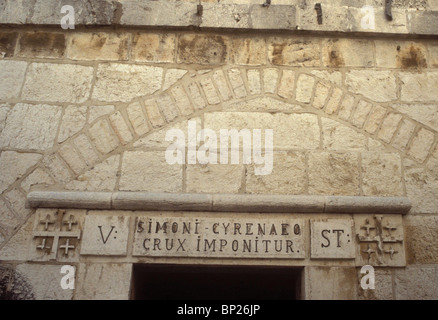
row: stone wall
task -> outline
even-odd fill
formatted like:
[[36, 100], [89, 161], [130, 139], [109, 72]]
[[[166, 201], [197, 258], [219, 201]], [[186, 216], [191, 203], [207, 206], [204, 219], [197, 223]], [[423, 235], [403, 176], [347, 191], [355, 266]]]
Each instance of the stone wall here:
[[[29, 190], [44, 187], [53, 190], [100, 191], [146, 191], [150, 192], [374, 196], [407, 196], [413, 204], [411, 211], [403, 218], [407, 267], [376, 269], [376, 282], [382, 285], [370, 294], [359, 288], [360, 269], [318, 265], [308, 267], [305, 272], [307, 298], [390, 299], [438, 299], [438, 275], [438, 40], [413, 34], [438, 34], [433, 24], [417, 26], [413, 21], [371, 34], [328, 22], [323, 31], [358, 31], [356, 35], [332, 33], [289, 34], [276, 30], [256, 32], [250, 29], [284, 29], [280, 27], [255, 26], [255, 10], [249, 15], [235, 10], [255, 6], [255, 2], [224, 2], [222, 8], [226, 13], [232, 6], [233, 18], [238, 14], [242, 25], [249, 16], [254, 19], [238, 33], [225, 28], [236, 28], [236, 20], [213, 25], [213, 16], [201, 30], [177, 29], [194, 25], [166, 21], [172, 17], [159, 16], [164, 22], [136, 24], [138, 8], [130, 15], [129, 7], [139, 5], [134, 1], [123, 1], [123, 15], [116, 14], [121, 5], [113, 1], [108, 11], [109, 22], [83, 22], [95, 27], [69, 30], [47, 26], [60, 22], [36, 16], [44, 10], [39, 7], [49, 3], [36, 0], [31, 14], [20, 19], [0, 12], [0, 21], [4, 24], [0, 36], [0, 297], [45, 299], [128, 298], [131, 264], [128, 258], [106, 259], [74, 256], [72, 263], [77, 269], [77, 288], [74, 292], [58, 288], [62, 259], [55, 262], [28, 255], [35, 220], [44, 218], [45, 211], [24, 207]], [[168, 165], [163, 153], [170, 144], [165, 138], [168, 129], [178, 128], [186, 132], [189, 121], [194, 121], [198, 129], [209, 128], [219, 132], [220, 128], [252, 129], [274, 129], [274, 158], [272, 174], [263, 176], [255, 175], [255, 164], [196, 164]], [[394, 1], [393, 13], [435, 15], [438, 6], [436, 1]], [[312, 23], [301, 29], [317, 31], [312, 1], [300, 1], [295, 10], [312, 10]], [[321, 290], [312, 286], [328, 274], [333, 275], [332, 287]], [[335, 1], [338, 7], [359, 8], [355, 1]], [[354, 284], [350, 291], [341, 288], [343, 276]], [[95, 283], [104, 274], [109, 287], [96, 287]], [[82, 223], [88, 210], [78, 210], [74, 213]], [[302, 13], [292, 29], [304, 24], [306, 15]], [[172, 29], [144, 29], [161, 24], [178, 28]], [[324, 19], [333, 19], [336, 11], [326, 9]], [[211, 2], [203, 2], [205, 16], [214, 14], [207, 9]], [[197, 2], [183, 1], [177, 5], [195, 7]], [[150, 2], [155, 6], [176, 5], [170, 2]], [[4, 12], [14, 9], [6, 0]], [[18, 20], [34, 26], [16, 26]], [[401, 38], [387, 33], [411, 34]], [[105, 29], [105, 24], [118, 26]], [[47, 288], [47, 283], [57, 287]]]

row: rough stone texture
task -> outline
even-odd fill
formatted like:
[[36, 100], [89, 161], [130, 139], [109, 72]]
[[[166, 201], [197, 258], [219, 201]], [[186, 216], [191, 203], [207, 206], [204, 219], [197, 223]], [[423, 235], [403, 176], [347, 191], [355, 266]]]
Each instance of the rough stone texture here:
[[315, 93], [313, 101], [313, 106], [316, 108], [320, 109], [324, 108], [325, 104], [325, 100], [326, 101], [329, 94], [330, 88], [327, 84], [320, 82], [318, 82], [315, 89]]
[[117, 148], [119, 143], [115, 135], [110, 127], [110, 125], [106, 119], [102, 119], [95, 123], [89, 130], [90, 137], [92, 142], [97, 150], [103, 154], [107, 154]]
[[338, 122], [327, 118], [321, 118], [323, 138], [323, 148], [330, 150], [366, 150], [367, 141], [367, 137], [361, 133], [358, 133], [357, 131]]
[[132, 56], [135, 61], [156, 62], [174, 62], [175, 58], [174, 59], [175, 44], [176, 38], [174, 34], [166, 33], [162, 34], [146, 33], [139, 33], [134, 35], [132, 45]]
[[409, 120], [405, 119], [403, 119], [401, 123], [400, 127], [395, 136], [392, 145], [397, 148], [401, 150], [405, 150], [408, 143], [415, 129], [415, 123]]
[[20, 222], [19, 218], [7, 207], [6, 202], [1, 199], [0, 200], [0, 226], [4, 229], [6, 234], [8, 235], [14, 231], [15, 231], [18, 226]]
[[329, 99], [328, 98], [326, 109], [325, 107], [325, 111], [327, 114], [331, 114], [336, 113], [337, 109], [338, 110], [342, 97], [344, 93], [341, 89], [337, 88], [334, 88]]
[[61, 143], [73, 135], [81, 130], [84, 126], [86, 122], [87, 112], [87, 107], [83, 106], [68, 106], [65, 110], [62, 119], [58, 136], [58, 142]]
[[122, 145], [125, 145], [130, 142], [133, 138], [133, 136], [129, 128], [120, 111], [117, 111], [117, 112], [111, 115], [110, 114], [109, 120], [110, 118], [110, 123], [114, 131]]
[[2, 60], [0, 63], [0, 75], [1, 73], [0, 82], [0, 100], [4, 100], [9, 99], [18, 98], [24, 79], [25, 74], [27, 66], [27, 62], [19, 61], [10, 61]]
[[391, 106], [396, 110], [407, 115], [411, 118], [417, 121], [430, 127], [436, 131], [438, 131], [438, 106], [435, 104], [430, 105], [424, 104], [396, 104]]
[[[358, 298], [362, 300], [391, 300], [395, 299], [393, 292], [393, 275], [391, 270], [380, 269], [374, 268], [374, 277], [375, 275], [374, 289], [365, 290], [358, 286]], [[365, 275], [365, 273], [360, 273], [360, 268], [358, 268], [358, 283]]]
[[[308, 267], [305, 272], [305, 298], [311, 300], [323, 300], [327, 299], [334, 300], [349, 300], [356, 299], [357, 295], [357, 277], [355, 268], [329, 267]], [[349, 283], [350, 285], [345, 285], [345, 283]]]
[[77, 179], [70, 182], [65, 185], [65, 188], [69, 190], [88, 191], [112, 191], [115, 189], [120, 159], [120, 155], [116, 155], [108, 158], [102, 162], [98, 164], [93, 168], [80, 175]]
[[89, 138], [84, 134], [79, 134], [73, 141], [73, 143], [78, 151], [82, 158], [85, 162], [87, 166], [90, 166], [97, 162], [99, 158], [97, 153], [94, 149]]
[[200, 84], [203, 91], [207, 100], [208, 104], [215, 105], [215, 104], [219, 104], [221, 101], [217, 92], [214, 86], [213, 82], [211, 78], [206, 78], [201, 81]]
[[217, 35], [184, 34], [179, 36], [178, 41], [177, 63], [212, 64], [222, 64], [226, 62], [228, 58], [228, 38]]
[[306, 103], [310, 103], [312, 97], [313, 91], [313, 87], [315, 82], [314, 78], [308, 75], [304, 74], [300, 74], [297, 79], [296, 94], [295, 99], [299, 102]]
[[206, 103], [204, 99], [201, 94], [200, 90], [198, 86], [195, 82], [193, 82], [187, 86], [188, 90], [188, 92], [193, 102], [196, 109], [203, 109], [205, 106], [206, 108]]
[[405, 222], [406, 246], [407, 260], [408, 264], [438, 264], [438, 249], [434, 244], [436, 240], [436, 236], [438, 233], [438, 216], [427, 216], [407, 215]]
[[246, 174], [246, 193], [265, 194], [302, 194], [305, 188], [306, 174], [306, 167], [305, 154], [298, 152], [278, 152], [274, 152], [273, 159], [273, 168], [272, 173], [265, 175], [255, 175], [254, 171], [254, 167], [260, 167], [264, 165], [257, 165], [253, 164], [249, 165]]
[[29, 175], [24, 179], [21, 185], [21, 186], [26, 192], [30, 192], [29, 191], [33, 185], [49, 185], [54, 184], [54, 181], [47, 172], [43, 169], [42, 168], [38, 167]]
[[173, 101], [170, 95], [166, 94], [161, 94], [156, 100], [156, 102], [164, 117], [167, 122], [171, 122], [172, 121], [179, 116], [178, 110]]
[[411, 146], [408, 151], [408, 155], [412, 156], [414, 158], [421, 163], [425, 160], [429, 152], [434, 141], [435, 136], [433, 132], [423, 128], [421, 128], [414, 137], [411, 143]]
[[128, 46], [130, 39], [130, 34], [105, 33], [101, 32], [93, 33], [78, 32], [70, 35], [68, 45], [67, 58], [74, 60], [128, 60]]
[[384, 119], [377, 137], [388, 143], [390, 142], [394, 134], [397, 129], [397, 127], [402, 118], [403, 117], [399, 114], [395, 113], [388, 113], [386, 117]]
[[353, 112], [355, 105], [355, 97], [349, 94], [346, 94], [343, 99], [340, 105], [338, 115], [342, 120], [348, 120], [351, 116]]
[[438, 292], [438, 277], [436, 273], [436, 266], [409, 266], [404, 269], [396, 270], [395, 273], [395, 292], [397, 300], [405, 300], [409, 299], [422, 300], [432, 300], [436, 299]]
[[313, 67], [320, 66], [320, 50], [318, 41], [311, 39], [295, 39], [291, 40], [282, 38], [274, 38], [269, 41], [268, 48], [268, 57], [270, 62], [275, 65], [296, 66]]
[[228, 70], [228, 77], [233, 91], [236, 98], [242, 98], [246, 96], [247, 94], [245, 86], [242, 77], [242, 75], [239, 69], [232, 69]]
[[149, 126], [147, 122], [146, 118], [141, 105], [137, 102], [135, 102], [127, 106], [126, 110], [128, 115], [129, 120], [132, 126], [135, 133], [139, 136], [141, 136], [149, 132]]
[[280, 96], [288, 99], [293, 97], [294, 96], [295, 86], [295, 72], [290, 70], [283, 70], [278, 90], [278, 95]]
[[281, 5], [269, 6], [267, 9], [257, 4], [250, 6], [251, 26], [254, 29], [277, 29], [292, 30], [296, 29], [296, 10], [295, 6], [289, 5]]
[[408, 69], [425, 68], [427, 67], [427, 50], [424, 44], [416, 42], [398, 41], [379, 40], [375, 40], [376, 52], [376, 67]]
[[359, 128], [362, 128], [372, 108], [372, 104], [364, 100], [360, 100], [357, 105], [352, 117], [352, 121], [351, 121], [353, 125]]
[[368, 133], [373, 134], [375, 133], [379, 126], [382, 120], [386, 113], [386, 109], [382, 107], [377, 105], [372, 109], [367, 120], [366, 121], [364, 128]]
[[340, 153], [318, 152], [313, 152], [309, 154], [309, 193], [312, 194], [349, 195], [359, 195], [359, 158], [357, 154], [353, 153]]
[[247, 73], [247, 79], [249, 94], [260, 94], [261, 92], [261, 84], [260, 71], [256, 69], [252, 69], [254, 70], [248, 70]]
[[21, 104], [14, 105], [7, 118], [5, 127], [0, 136], [0, 147], [7, 147], [21, 149], [26, 149], [45, 150], [53, 146], [61, 115], [61, 108], [56, 106]]
[[167, 164], [164, 151], [153, 151], [149, 152], [137, 151], [126, 151], [123, 156], [119, 190], [126, 191], [153, 191], [176, 192], [182, 191], [182, 165], [172, 165]]
[[171, 89], [171, 93], [176, 104], [178, 108], [179, 112], [182, 116], [187, 116], [193, 113], [194, 111], [193, 107], [183, 87], [184, 86], [175, 86], [175, 87]]
[[1, 32], [0, 35], [0, 58], [8, 58], [14, 55], [15, 51], [15, 47], [17, 42], [18, 34], [17, 32]]
[[373, 50], [373, 45], [372, 41], [368, 40], [344, 39], [331, 39], [323, 41], [322, 46], [323, 47], [322, 54], [322, 61], [324, 66], [327, 67], [337, 68], [345, 66], [350, 67], [371, 67], [374, 65]]
[[236, 38], [231, 41], [230, 52], [230, 62], [234, 64], [243, 65], [262, 65], [266, 64], [266, 46], [265, 39], [261, 38]]
[[269, 97], [259, 97], [248, 100], [233, 102], [227, 105], [224, 105], [224, 109], [231, 111], [247, 111], [270, 112], [276, 112], [280, 111], [287, 112], [304, 111], [305, 109], [299, 105], [288, 103]]
[[230, 89], [228, 85], [223, 71], [222, 70], [218, 70], [214, 72], [212, 77], [217, 88], [223, 101], [227, 101], [231, 99], [232, 99], [232, 94]]
[[130, 284], [131, 280], [132, 264], [119, 264], [115, 263], [107, 264], [86, 264], [80, 263], [77, 275], [77, 287], [76, 287], [74, 299], [79, 300], [107, 300], [127, 300], [130, 296]]
[[37, 32], [26, 32], [20, 35], [19, 46], [17, 52], [17, 56], [23, 57], [34, 58], [63, 58], [66, 48], [65, 34], [59, 33]]
[[27, 220], [15, 234], [9, 240], [0, 250], [0, 261], [14, 261], [12, 260], [21, 261], [26, 261], [28, 257], [29, 242], [31, 241], [32, 237], [32, 232], [34, 223], [34, 219], [28, 218]]
[[55, 180], [61, 183], [65, 183], [69, 181], [71, 177], [70, 173], [65, 163], [60, 158], [60, 157], [55, 154], [52, 153], [44, 157], [42, 162], [43, 164], [51, 175]]
[[41, 158], [41, 154], [27, 153], [20, 153], [13, 151], [2, 151], [0, 157], [0, 193], [7, 189], [10, 185], [25, 174], [27, 170], [36, 164]]
[[417, 102], [438, 101], [438, 93], [436, 89], [438, 82], [438, 71], [430, 71], [432, 72], [416, 73], [404, 72], [400, 72], [399, 75], [401, 83], [401, 100], [407, 102]]
[[386, 153], [364, 152], [362, 154], [362, 190], [364, 194], [368, 196], [375, 195], [384, 196], [399, 195], [403, 194], [401, 171], [401, 160], [399, 154], [393, 153]]
[[112, 113], [115, 109], [113, 105], [101, 105], [97, 106], [91, 106], [87, 109], [89, 109], [88, 123], [92, 123], [98, 118], [105, 115]]
[[60, 284], [63, 274], [61, 274], [61, 265], [48, 265], [26, 264], [21, 264], [16, 266], [16, 275], [14, 281], [26, 281], [31, 291], [27, 293], [32, 293], [36, 300], [71, 300], [73, 295], [73, 290], [69, 289], [63, 290]]
[[278, 77], [279, 77], [278, 70], [272, 68], [268, 68], [263, 70], [263, 76], [264, 92], [267, 93], [274, 93], [276, 92]]
[[177, 69], [167, 69], [165, 75], [164, 82], [162, 90], [164, 91], [168, 89], [169, 87], [173, 85], [179, 80], [188, 72], [187, 70]]
[[397, 98], [397, 88], [395, 76], [388, 71], [366, 70], [351, 70], [346, 73], [346, 78], [345, 82], [347, 88], [354, 93], [360, 94], [371, 100], [378, 102], [386, 102], [394, 100]]
[[436, 146], [434, 150], [433, 150], [429, 159], [426, 164], [426, 167], [430, 170], [436, 175], [438, 175], [438, 146]]
[[144, 96], [154, 93], [161, 88], [163, 72], [163, 68], [141, 65], [116, 64], [103, 64], [99, 65], [96, 75], [96, 81], [93, 92], [92, 97], [94, 99], [107, 102], [116, 101], [128, 102], [137, 97]]
[[69, 166], [73, 171], [75, 174], [79, 174], [81, 172], [86, 168], [86, 164], [72, 144], [68, 143], [62, 145], [59, 150], [59, 154], [63, 159]]
[[[186, 187], [188, 192], [205, 193], [238, 193], [241, 188], [242, 183], [243, 167], [242, 165], [221, 165], [223, 164], [192, 165], [188, 164], [186, 171]], [[218, 183], [212, 184], [210, 181], [215, 181]]]
[[293, 149], [293, 148], [314, 149], [319, 146], [320, 132], [316, 115], [310, 114], [286, 114], [278, 113], [272, 114], [256, 112], [247, 113], [243, 112], [215, 112], [204, 114], [204, 127], [212, 129], [218, 134], [221, 129], [230, 129], [234, 128], [238, 130], [243, 129], [262, 129], [273, 129], [274, 148]]
[[144, 101], [147, 116], [151, 123], [153, 127], [160, 127], [164, 125], [166, 123], [165, 120], [161, 114], [156, 102], [152, 99], [151, 99]]
[[25, 82], [22, 93], [22, 98], [28, 100], [56, 102], [62, 102], [81, 103], [87, 100], [89, 96], [91, 88], [91, 83], [93, 76], [93, 67], [69, 64], [32, 63], [31, 62], [28, 69]]

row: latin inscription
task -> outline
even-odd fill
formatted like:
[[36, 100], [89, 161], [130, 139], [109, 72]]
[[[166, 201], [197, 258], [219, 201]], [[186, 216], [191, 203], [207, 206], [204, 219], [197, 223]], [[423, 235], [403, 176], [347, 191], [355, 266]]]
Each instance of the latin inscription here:
[[236, 219], [214, 218], [187, 218], [177, 217], [173, 218], [155, 217], [137, 217], [134, 242], [133, 255], [138, 256], [172, 256], [205, 257], [275, 258], [298, 259], [305, 259], [304, 238], [304, 221], [300, 219]]

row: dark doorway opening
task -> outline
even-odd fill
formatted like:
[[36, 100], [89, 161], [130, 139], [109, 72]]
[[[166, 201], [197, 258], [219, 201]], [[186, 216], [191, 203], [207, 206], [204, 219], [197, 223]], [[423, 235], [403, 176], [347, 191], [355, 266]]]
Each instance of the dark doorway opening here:
[[302, 268], [255, 266], [233, 266], [179, 265], [145, 264], [135, 264], [133, 268], [132, 291], [131, 298], [137, 300], [246, 300], [294, 300], [300, 298]]

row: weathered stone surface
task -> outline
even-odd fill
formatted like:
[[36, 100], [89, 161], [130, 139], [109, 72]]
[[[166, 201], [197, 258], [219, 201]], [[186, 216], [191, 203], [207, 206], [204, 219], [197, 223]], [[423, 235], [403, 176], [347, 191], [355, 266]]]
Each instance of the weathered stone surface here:
[[[364, 290], [359, 285], [358, 290], [358, 298], [365, 300], [391, 300], [395, 299], [393, 292], [393, 271], [381, 268], [374, 268], [374, 274], [375, 278], [374, 285], [374, 289], [370, 289]], [[359, 284], [361, 279], [365, 276], [365, 273], [360, 273], [360, 269], [358, 269], [358, 274]]]
[[406, 246], [407, 260], [408, 264], [437, 264], [438, 258], [438, 249], [436, 245], [437, 240], [435, 235], [438, 234], [438, 216], [424, 216], [408, 215], [405, 220], [406, 240]]
[[435, 136], [433, 132], [423, 128], [420, 129], [416, 134], [413, 139], [410, 147], [407, 154], [411, 156], [421, 163], [425, 160], [428, 155], [434, 141]]
[[112, 191], [115, 189], [120, 159], [120, 155], [114, 155], [101, 162], [91, 169], [82, 174], [75, 180], [71, 181], [65, 185], [65, 188], [69, 190], [88, 191]]
[[409, 116], [410, 118], [415, 120], [430, 127], [438, 132], [438, 104], [427, 105], [429, 104], [395, 104], [391, 106], [396, 110]]
[[362, 128], [372, 108], [372, 104], [364, 100], [360, 100], [357, 105], [352, 117], [351, 121], [353, 125], [359, 128]]
[[355, 93], [360, 94], [371, 100], [378, 102], [388, 102], [397, 99], [397, 90], [396, 79], [394, 75], [388, 71], [366, 70], [351, 70], [346, 73], [346, 77], [345, 81], [347, 89]]
[[247, 71], [247, 79], [249, 94], [260, 94], [261, 92], [261, 82], [260, 71], [256, 69], [252, 69]]
[[4, 100], [9, 99], [18, 98], [24, 79], [25, 74], [27, 66], [27, 63], [22, 61], [16, 61], [2, 60], [0, 63], [0, 74], [2, 75], [0, 78], [0, 100]]
[[91, 88], [91, 84], [93, 76], [93, 67], [69, 64], [32, 63], [31, 63], [28, 69], [24, 86], [22, 92], [22, 98], [28, 100], [59, 102], [64, 102], [81, 103], [86, 101], [89, 97]]
[[11, 109], [9, 105], [7, 104], [4, 104], [0, 105], [0, 136], [6, 124], [6, 121], [9, 113]]
[[[240, 163], [235, 165], [227, 164], [229, 165], [219, 164], [195, 165], [187, 165], [186, 174], [186, 188], [188, 192], [205, 193], [238, 193], [242, 185], [243, 167]], [[216, 181], [213, 185], [210, 181]]]
[[42, 161], [43, 164], [54, 179], [59, 182], [62, 183], [68, 182], [71, 178], [71, 175], [64, 161], [60, 159], [60, 157], [53, 153], [44, 157]]
[[92, 142], [97, 150], [103, 154], [107, 154], [119, 146], [118, 140], [115, 135], [111, 130], [110, 125], [106, 119], [102, 119], [95, 123], [89, 130], [89, 134]]
[[405, 167], [404, 174], [407, 195], [411, 200], [413, 204], [412, 213], [430, 213], [435, 214], [437, 210], [438, 202], [436, 195], [438, 191], [438, 179], [429, 172], [420, 167], [416, 167], [413, 161], [405, 159], [403, 163]]
[[280, 84], [279, 82], [278, 95], [280, 96], [288, 99], [293, 98], [295, 89], [295, 72], [291, 70], [283, 70], [281, 77]]
[[230, 62], [234, 64], [243, 65], [265, 65], [267, 60], [266, 57], [266, 44], [264, 38], [250, 38], [246, 37], [244, 38], [236, 38], [231, 41], [230, 52]]
[[323, 220], [310, 220], [311, 232], [310, 240], [311, 244], [311, 259], [355, 259], [355, 242], [353, 230], [353, 219], [325, 219]]
[[187, 116], [193, 113], [194, 111], [193, 107], [185, 91], [183, 86], [175, 86], [175, 87], [171, 89], [171, 93], [176, 104], [178, 108], [179, 112], [182, 116]]
[[206, 103], [204, 99], [201, 94], [200, 90], [196, 82], [192, 82], [187, 86], [188, 92], [193, 102], [196, 109], [203, 109], [205, 106], [206, 108]]
[[399, 75], [401, 82], [401, 100], [408, 102], [417, 102], [438, 101], [438, 93], [436, 89], [438, 82], [438, 71], [429, 71], [431, 72], [416, 73], [404, 72], [400, 72]]
[[315, 93], [313, 101], [313, 106], [316, 108], [320, 109], [324, 108], [326, 100], [327, 100], [329, 93], [330, 89], [330, 85], [320, 82], [318, 82], [315, 89]]
[[268, 44], [268, 57], [270, 62], [275, 65], [295, 66], [314, 67], [320, 66], [320, 45], [318, 41], [313, 39], [298, 38], [290, 40], [286, 38], [272, 38]]
[[135, 98], [152, 94], [161, 88], [163, 72], [163, 68], [143, 65], [139, 65], [117, 64], [113, 63], [111, 64], [103, 64], [99, 65], [96, 75], [96, 81], [92, 95], [93, 99], [110, 102], [113, 101], [117, 101], [128, 102]]
[[262, 98], [257, 97], [246, 101], [241, 101], [233, 102], [227, 105], [224, 105], [224, 109], [232, 111], [257, 111], [261, 112], [278, 111], [284, 111], [288, 112], [295, 111], [304, 111], [304, 108], [299, 105], [288, 103], [269, 97], [260, 97]]
[[[304, 280], [305, 286], [305, 298], [311, 300], [352, 300], [357, 298], [357, 282], [356, 269], [352, 267], [307, 267], [305, 270]], [[344, 285], [348, 283], [350, 285]]]
[[134, 131], [138, 136], [141, 136], [145, 134], [150, 130], [143, 110], [142, 107], [139, 102], [135, 102], [129, 105], [128, 104], [126, 111], [128, 115], [129, 120]]
[[176, 39], [175, 34], [167, 33], [162, 34], [146, 33], [139, 33], [134, 35], [133, 39], [132, 48], [132, 56], [135, 61], [156, 62], [174, 62], [175, 43]]
[[427, 50], [424, 44], [418, 42], [398, 41], [390, 41], [386, 40], [375, 40], [376, 52], [376, 65], [377, 67], [405, 69], [418, 68], [427, 68]]
[[401, 162], [400, 155], [396, 153], [388, 153], [362, 152], [362, 188], [363, 194], [367, 196], [374, 195], [385, 196], [398, 195], [402, 195], [403, 191], [401, 173]]
[[100, 106], [91, 106], [87, 109], [89, 109], [89, 113], [88, 122], [91, 123], [95, 121], [98, 118], [105, 115], [109, 114], [115, 110], [115, 107], [112, 105], [104, 105]]
[[79, 154], [75, 148], [72, 143], [68, 143], [62, 145], [59, 150], [59, 154], [63, 159], [69, 166], [73, 171], [75, 174], [79, 174], [81, 172], [86, 168], [86, 164], [84, 160], [81, 158]]
[[35, 32], [26, 32], [21, 34], [19, 42], [19, 47], [17, 51], [17, 56], [23, 57], [34, 58], [63, 58], [66, 48], [66, 44], [65, 35], [61, 33]]
[[87, 107], [83, 106], [68, 106], [65, 110], [62, 119], [58, 136], [58, 142], [61, 143], [73, 135], [81, 130], [84, 126], [86, 122], [87, 112]]
[[129, 225], [130, 217], [121, 215], [101, 215], [100, 210], [97, 214], [89, 213], [85, 218], [83, 233], [83, 237], [80, 254], [83, 255], [102, 255], [106, 256], [121, 255], [126, 255], [128, 248]]
[[125, 120], [120, 111], [118, 111], [109, 116], [110, 123], [115, 133], [122, 145], [125, 145], [130, 142], [133, 138], [133, 136]]
[[386, 113], [386, 109], [378, 105], [374, 106], [370, 113], [368, 118], [364, 126], [365, 131], [366, 131], [371, 134], [374, 134], [378, 128], [381, 122]]
[[236, 98], [242, 98], [246, 96], [247, 95], [246, 88], [243, 81], [242, 75], [239, 69], [231, 69], [227, 71], [228, 75], [228, 78], [230, 82], [233, 91]]
[[322, 60], [325, 67], [339, 68], [344, 66], [351, 67], [370, 67], [374, 66], [373, 49], [373, 45], [372, 41], [368, 40], [344, 39], [330, 39], [322, 42]]
[[312, 77], [306, 74], [300, 74], [297, 79], [296, 94], [295, 99], [299, 102], [306, 103], [310, 103], [312, 97], [315, 80], [314, 77]]
[[265, 175], [255, 175], [254, 167], [261, 167], [261, 165], [252, 164], [248, 166], [246, 176], [246, 193], [265, 194], [302, 194], [305, 188], [306, 174], [306, 167], [305, 154], [298, 152], [283, 152], [279, 151], [274, 153], [273, 158], [273, 168], [272, 173]]
[[378, 138], [381, 139], [387, 143], [389, 143], [391, 140], [394, 134], [397, 129], [397, 127], [402, 118], [403, 117], [399, 114], [395, 113], [388, 113], [386, 117], [384, 119], [379, 132], [378, 134]]
[[120, 183], [119, 190], [132, 191], [152, 191], [175, 192], [182, 191], [182, 165], [172, 165], [167, 164], [164, 151], [153, 151], [149, 152], [137, 151], [126, 151], [123, 156]]
[[263, 70], [263, 78], [264, 92], [267, 93], [275, 93], [276, 91], [279, 74], [279, 73], [278, 69], [271, 68], [267, 68]]
[[342, 89], [338, 88], [333, 88], [332, 92], [329, 99], [328, 99], [325, 111], [328, 114], [332, 114], [336, 112], [338, 110], [339, 106], [340, 103], [344, 93]]
[[16, 32], [1, 32], [0, 35], [0, 58], [7, 58], [13, 56], [15, 52], [16, 42], [17, 44], [18, 33]]
[[64, 290], [60, 285], [62, 277], [65, 275], [61, 273], [61, 265], [50, 265], [28, 264], [19, 264], [16, 268], [16, 273], [14, 281], [21, 282], [23, 286], [25, 282], [29, 289], [28, 294], [32, 294], [36, 300], [71, 300], [73, 295], [73, 289], [68, 289]]
[[53, 146], [61, 115], [61, 107], [44, 105], [16, 104], [9, 113], [7, 118], [5, 127], [0, 136], [0, 146], [22, 149], [28, 149], [45, 150]]
[[9, 235], [13, 233], [19, 225], [20, 221], [19, 217], [16, 216], [13, 211], [12, 211], [7, 207], [6, 202], [1, 199], [0, 200], [0, 226], [4, 231], [7, 235]]
[[355, 97], [349, 94], [346, 94], [343, 99], [340, 105], [338, 115], [342, 120], [344, 120], [348, 121], [350, 118], [353, 112], [355, 105]]
[[320, 132], [316, 115], [310, 114], [286, 114], [280, 113], [270, 114], [258, 112], [213, 112], [204, 114], [204, 126], [213, 130], [219, 135], [220, 129], [230, 129], [234, 128], [238, 130], [243, 129], [262, 129], [273, 129], [274, 148], [293, 149], [291, 148], [314, 149], [319, 147]]
[[409, 11], [408, 15], [407, 15], [409, 23], [410, 23], [409, 28], [409, 32], [416, 34], [433, 32], [435, 35], [438, 30], [438, 13], [435, 9], [435, 11], [425, 11], [421, 12], [421, 15], [417, 14], [416, 15], [416, 11]]
[[227, 37], [216, 35], [207, 35], [187, 34], [179, 35], [178, 42], [177, 62], [180, 63], [207, 64], [222, 64], [226, 62], [228, 58], [228, 43], [229, 41]]
[[392, 143], [392, 145], [398, 149], [403, 150], [405, 150], [408, 143], [415, 129], [415, 123], [409, 120], [405, 119], [403, 119], [401, 123], [400, 127], [396, 134]]
[[39, 167], [37, 167], [34, 171], [25, 178], [22, 183], [21, 186], [26, 192], [30, 192], [29, 191], [33, 185], [49, 185], [54, 184], [54, 181], [47, 172], [43, 169]]
[[12, 260], [21, 261], [26, 261], [28, 258], [28, 253], [29, 241], [31, 241], [34, 222], [34, 220], [32, 217], [27, 219], [27, 220], [15, 234], [9, 240], [0, 250], [0, 261], [14, 261]]
[[435, 174], [438, 175], [438, 146], [436, 146], [434, 150], [433, 150], [429, 159], [426, 164], [426, 167], [430, 170]]
[[208, 103], [209, 104], [213, 105], [218, 104], [221, 102], [220, 98], [214, 86], [213, 82], [211, 78], [206, 78], [202, 80], [201, 80], [200, 84]]
[[79, 33], [74, 33], [69, 36], [67, 58], [74, 60], [128, 60], [128, 47], [131, 35], [127, 33], [119, 34], [121, 33], [95, 32], [77, 32]]
[[98, 154], [94, 149], [89, 138], [84, 134], [79, 134], [73, 141], [73, 143], [87, 165], [90, 166], [97, 162], [99, 158]]
[[187, 70], [179, 69], [167, 69], [165, 75], [164, 82], [162, 90], [164, 91], [168, 89], [169, 87], [173, 85], [179, 80], [188, 72]]
[[42, 156], [40, 154], [28, 153], [20, 153], [13, 151], [2, 151], [0, 157], [0, 193], [7, 189], [10, 185], [25, 174], [27, 170], [36, 164], [40, 160]]
[[159, 127], [163, 126], [166, 122], [163, 116], [161, 115], [160, 110], [157, 105], [156, 101], [152, 99], [149, 99], [144, 102], [147, 116], [153, 127]]
[[227, 4], [229, 3], [217, 3], [208, 1], [204, 1], [202, 5], [203, 5], [202, 17], [200, 27], [207, 28], [247, 28], [249, 25], [249, 8], [247, 4], [233, 3]]
[[75, 300], [87, 300], [91, 299], [100, 300], [127, 300], [130, 296], [130, 287], [132, 268], [132, 264], [125, 263], [97, 264], [86, 264], [80, 263], [77, 275], [77, 284], [75, 292]]
[[437, 68], [438, 66], [438, 42], [432, 42], [428, 43], [429, 61], [429, 65], [432, 67]]
[[179, 116], [178, 109], [175, 105], [170, 95], [169, 95], [165, 93], [161, 95], [155, 100], [164, 117], [167, 122], [171, 122], [172, 121]]
[[218, 70], [213, 73], [212, 77], [222, 99], [222, 100], [227, 101], [231, 99], [232, 99], [232, 94], [230, 89], [228, 85], [223, 71], [222, 70]]
[[323, 138], [323, 148], [330, 150], [366, 150], [367, 141], [367, 137], [353, 129], [338, 122], [327, 118], [321, 118]]
[[435, 266], [423, 266], [409, 266], [404, 269], [396, 270], [395, 273], [395, 298], [398, 300], [406, 300], [410, 299], [419, 300], [435, 300], [438, 296], [438, 288], [437, 290], [438, 279]]
[[353, 153], [340, 153], [318, 152], [313, 152], [309, 154], [309, 193], [312, 194], [349, 195], [359, 195], [359, 158], [357, 154]]
[[295, 30], [297, 25], [296, 16], [296, 7], [292, 5], [280, 5], [270, 6], [267, 8], [263, 7], [258, 4], [255, 4], [250, 6], [250, 16], [251, 20], [250, 25], [253, 29], [274, 29]]
[[337, 86], [342, 87], [343, 83], [342, 76], [342, 72], [331, 69], [328, 69], [330, 70], [311, 70], [310, 73], [321, 79], [324, 79], [336, 85]]

